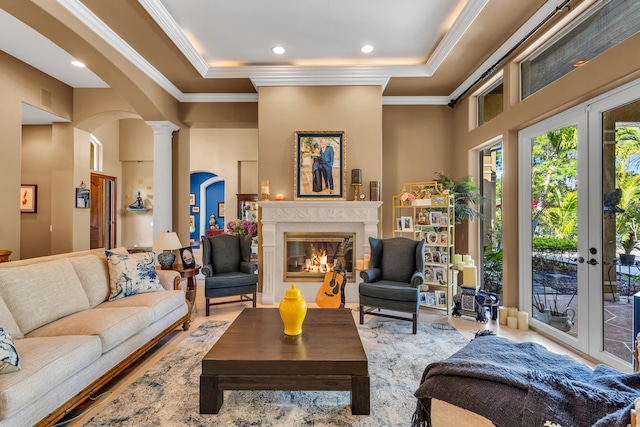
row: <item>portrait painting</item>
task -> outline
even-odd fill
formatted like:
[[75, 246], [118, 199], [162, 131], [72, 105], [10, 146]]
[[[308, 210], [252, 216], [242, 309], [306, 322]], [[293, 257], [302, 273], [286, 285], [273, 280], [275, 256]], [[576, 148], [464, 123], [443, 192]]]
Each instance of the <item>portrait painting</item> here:
[[294, 200], [346, 200], [346, 183], [345, 168], [346, 164], [345, 153], [345, 131], [339, 131], [325, 132], [321, 131], [311, 132], [303, 132], [297, 131], [295, 135]]
[[26, 185], [22, 184], [20, 188], [20, 211], [23, 213], [37, 213], [37, 185]]

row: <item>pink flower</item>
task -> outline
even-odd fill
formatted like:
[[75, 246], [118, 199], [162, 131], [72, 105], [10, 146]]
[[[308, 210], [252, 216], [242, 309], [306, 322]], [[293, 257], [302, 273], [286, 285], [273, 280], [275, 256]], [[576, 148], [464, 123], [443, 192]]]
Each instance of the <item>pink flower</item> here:
[[406, 192], [401, 195], [401, 199], [403, 202], [406, 201], [411, 201], [415, 200], [415, 194]]

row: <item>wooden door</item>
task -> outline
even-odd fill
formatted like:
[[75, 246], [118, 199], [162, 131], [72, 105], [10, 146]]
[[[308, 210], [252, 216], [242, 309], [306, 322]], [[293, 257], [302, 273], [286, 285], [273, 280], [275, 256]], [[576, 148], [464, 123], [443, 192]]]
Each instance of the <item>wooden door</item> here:
[[114, 177], [97, 174], [91, 174], [91, 193], [90, 244], [90, 248], [93, 249], [105, 247], [109, 249], [116, 246], [116, 178]]

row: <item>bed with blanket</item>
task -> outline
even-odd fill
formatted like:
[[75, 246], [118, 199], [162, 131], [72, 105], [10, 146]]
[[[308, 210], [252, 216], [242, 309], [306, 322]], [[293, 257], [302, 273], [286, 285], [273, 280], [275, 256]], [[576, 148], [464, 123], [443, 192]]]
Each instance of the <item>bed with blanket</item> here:
[[[451, 413], [444, 418], [437, 414], [437, 410], [458, 408], [462, 410], [458, 414], [472, 414], [478, 420], [473, 424], [466, 418], [459, 418], [458, 422], [467, 425], [476, 425], [501, 427], [550, 425], [567, 427], [571, 426], [626, 427], [630, 421], [630, 411], [634, 405], [634, 400], [640, 396], [640, 374], [626, 374], [604, 365], [598, 365], [593, 369], [568, 357], [548, 351], [543, 346], [533, 343], [517, 344], [494, 335], [478, 336], [459, 351], [447, 359], [429, 364], [424, 371], [420, 385], [415, 394], [418, 401], [412, 424], [415, 427], [451, 425]], [[442, 424], [444, 419], [450, 424]]]

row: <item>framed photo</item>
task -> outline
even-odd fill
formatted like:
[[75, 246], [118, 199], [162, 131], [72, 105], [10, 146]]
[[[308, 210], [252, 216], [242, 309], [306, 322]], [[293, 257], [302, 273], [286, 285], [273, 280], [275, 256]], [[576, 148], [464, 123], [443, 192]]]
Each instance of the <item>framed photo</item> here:
[[441, 267], [433, 267], [433, 277], [434, 275], [433, 281], [442, 284], [446, 283], [445, 278], [445, 269]]
[[432, 262], [435, 263], [439, 263], [441, 262], [440, 253], [441, 252], [435, 251], [432, 254]]
[[440, 217], [440, 224], [443, 225], [448, 225], [448, 215], [446, 213], [442, 213]]
[[436, 205], [445, 205], [445, 196], [434, 196], [433, 199], [433, 204]]
[[436, 306], [439, 307], [446, 307], [446, 295], [445, 291], [440, 290], [436, 290], [435, 292], [436, 302]]
[[439, 245], [443, 245], [444, 246], [448, 245], [448, 233], [446, 232], [441, 232], [439, 236]]
[[433, 282], [435, 281], [433, 269], [432, 267], [425, 267], [424, 272], [424, 281], [427, 282]]
[[200, 211], [200, 207], [198, 206], [193, 206], [192, 208], [192, 212], [195, 213], [199, 213]]
[[184, 268], [193, 268], [195, 265], [195, 258], [193, 254], [193, 251], [191, 247], [187, 247], [179, 249], [181, 260]]
[[220, 218], [224, 218], [225, 216], [225, 206], [224, 202], [219, 202], [218, 205], [218, 217]]
[[433, 261], [433, 254], [431, 252], [427, 251], [425, 253], [425, 263], [432, 263]]
[[434, 225], [440, 224], [441, 217], [442, 213], [438, 211], [434, 211], [430, 213], [430, 223]]
[[401, 216], [402, 226], [402, 231], [413, 231], [413, 221], [411, 216], [403, 216], [402, 218]]
[[438, 236], [436, 232], [434, 231], [429, 231], [426, 236], [426, 238], [427, 244], [432, 245], [436, 245], [438, 241]]
[[85, 188], [76, 188], [76, 202], [75, 207], [78, 208], [90, 208], [90, 190]]
[[435, 307], [436, 305], [436, 296], [434, 292], [427, 292], [425, 296], [426, 298], [426, 305], [428, 306]]
[[194, 233], [196, 231], [195, 224], [195, 217], [194, 215], [190, 215], [190, 228], [189, 226], [190, 233]]
[[398, 217], [397, 219], [396, 217], [396, 231], [402, 231], [402, 218]]
[[190, 194], [189, 197], [189, 204], [190, 206], [194, 206], [195, 204], [195, 194]]
[[26, 185], [22, 184], [20, 188], [20, 209], [21, 213], [37, 213], [37, 185]]
[[295, 137], [294, 158], [295, 162], [294, 169], [294, 200], [324, 200], [329, 199], [346, 200], [346, 175], [345, 170], [346, 166], [345, 131], [319, 131], [311, 132], [295, 131]]

